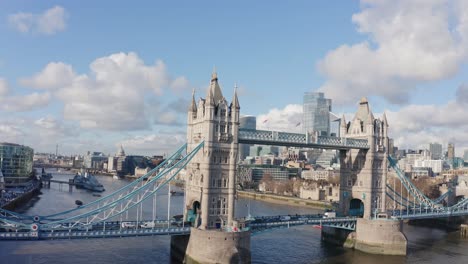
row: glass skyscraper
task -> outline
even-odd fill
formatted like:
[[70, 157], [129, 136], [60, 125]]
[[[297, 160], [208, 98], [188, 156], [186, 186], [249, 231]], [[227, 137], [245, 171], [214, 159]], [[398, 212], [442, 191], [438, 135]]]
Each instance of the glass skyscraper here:
[[[256, 117], [254, 116], [241, 116], [239, 120], [240, 124], [239, 123], [239, 128], [250, 129], [256, 130]], [[251, 145], [247, 144], [239, 144], [239, 160], [244, 160], [249, 154]]]
[[304, 132], [318, 131], [320, 135], [329, 136], [330, 134], [330, 117], [329, 113], [332, 109], [332, 100], [324, 97], [324, 93], [318, 92], [305, 92], [303, 99], [303, 128]]
[[27, 181], [32, 174], [33, 164], [33, 158], [34, 152], [32, 148], [26, 146], [15, 144], [10, 143], [0, 142], [0, 168], [3, 174], [6, 183], [19, 183]]

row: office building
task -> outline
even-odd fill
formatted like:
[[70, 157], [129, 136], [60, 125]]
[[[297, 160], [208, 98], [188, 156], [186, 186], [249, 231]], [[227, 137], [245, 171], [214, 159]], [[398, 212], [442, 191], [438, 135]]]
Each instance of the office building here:
[[443, 154], [442, 149], [442, 145], [438, 143], [430, 143], [429, 148], [429, 150], [431, 154], [431, 159], [434, 160], [442, 159]]
[[303, 128], [304, 132], [318, 131], [320, 135], [329, 136], [330, 134], [330, 114], [329, 114], [332, 109], [332, 100], [324, 97], [324, 93], [318, 92], [305, 92], [303, 99]]
[[449, 160], [453, 160], [455, 157], [455, 147], [453, 143], [449, 143], [448, 146], [447, 153], [447, 157]]
[[32, 175], [33, 167], [33, 162], [34, 150], [30, 147], [17, 144], [9, 143], [0, 143], [0, 169], [3, 175], [4, 181], [6, 185], [14, 183], [23, 183], [29, 180]]
[[[256, 128], [256, 117], [254, 116], [241, 116], [239, 120], [239, 128], [242, 129], [251, 129], [255, 130]], [[249, 154], [251, 145], [249, 144], [239, 144], [239, 160], [241, 161], [245, 159]]]

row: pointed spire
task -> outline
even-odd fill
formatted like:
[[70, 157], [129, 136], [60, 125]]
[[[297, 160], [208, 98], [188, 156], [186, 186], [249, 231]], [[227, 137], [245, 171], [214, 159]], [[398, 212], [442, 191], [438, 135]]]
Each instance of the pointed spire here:
[[125, 156], [125, 152], [123, 148], [122, 144], [121, 144], [118, 154], [118, 156], [122, 156], [120, 157]]
[[209, 95], [211, 92], [211, 99], [213, 102], [213, 104], [218, 104], [221, 100], [225, 99], [224, 98], [222, 94], [221, 89], [218, 83], [218, 79], [216, 71], [215, 72], [215, 68], [212, 74], [211, 79], [211, 80], [207, 97], [207, 100]]
[[189, 111], [196, 112], [197, 112], [197, 108], [195, 100], [195, 89], [193, 89], [192, 92], [192, 101], [190, 106]]
[[211, 87], [208, 89], [208, 93], [206, 99], [206, 104], [209, 105], [214, 105], [214, 101], [213, 94]]
[[368, 114], [366, 121], [367, 124], [373, 124], [374, 118], [371, 111], [369, 109]]
[[232, 101], [233, 106], [237, 109], [240, 109], [240, 105], [238, 99], [237, 92], [238, 86], [237, 88], [237, 83], [235, 83], [234, 90], [234, 94], [233, 103]]
[[211, 82], [216, 81], [218, 80], [217, 76], [216, 67], [215, 65], [213, 68], [213, 70], [211, 78]]
[[345, 116], [343, 113], [341, 120], [341, 125], [342, 127], [346, 127], [347, 126]]
[[388, 123], [386, 115], [386, 112], [384, 111], [382, 119], [384, 119], [382, 121], [384, 125], [388, 127]]

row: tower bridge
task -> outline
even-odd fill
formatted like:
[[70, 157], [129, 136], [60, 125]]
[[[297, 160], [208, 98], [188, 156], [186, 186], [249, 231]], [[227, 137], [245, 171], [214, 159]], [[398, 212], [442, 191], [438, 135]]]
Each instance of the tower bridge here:
[[[267, 230], [305, 224], [320, 225], [324, 240], [340, 241], [346, 245], [366, 252], [384, 254], [406, 255], [406, 239], [402, 231], [402, 219], [438, 218], [468, 215], [468, 199], [464, 199], [456, 204], [444, 206], [440, 203], [451, 194], [445, 194], [434, 200], [429, 199], [406, 178], [396, 162], [388, 156], [389, 143], [388, 132], [389, 125], [385, 114], [380, 118], [375, 118], [366, 98], [362, 98], [352, 120], [347, 123], [343, 115], [340, 130], [340, 137], [325, 137], [311, 131], [303, 134], [275, 131], [239, 129], [240, 106], [236, 89], [230, 102], [223, 96], [217, 74], [213, 72], [205, 98], [196, 101], [193, 93], [187, 116], [187, 143], [146, 175], [104, 197], [83, 206], [55, 214], [30, 216], [0, 209], [0, 239], [32, 240], [39, 239], [122, 237], [152, 235], [173, 235], [173, 246], [188, 261], [205, 263], [250, 262], [250, 235]], [[340, 194], [339, 217], [326, 219], [311, 215], [288, 218], [254, 217], [255, 221], [234, 218], [236, 167], [239, 143], [326, 149], [334, 149], [338, 151], [340, 163]], [[182, 220], [173, 220], [168, 212], [167, 219], [162, 221], [156, 217], [157, 193], [161, 193], [168, 184], [185, 168], [185, 191]], [[143, 205], [152, 207], [152, 218], [143, 216]], [[397, 177], [388, 179], [389, 166], [396, 172]], [[397, 179], [401, 184], [401, 191], [392, 185]]]

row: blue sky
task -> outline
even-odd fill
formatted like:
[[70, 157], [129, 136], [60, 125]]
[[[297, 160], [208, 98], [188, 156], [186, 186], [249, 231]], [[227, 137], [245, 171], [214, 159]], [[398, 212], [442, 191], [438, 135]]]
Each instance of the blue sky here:
[[64, 154], [83, 153], [87, 150], [115, 152], [122, 143], [129, 153], [154, 154], [169, 152], [185, 139], [185, 119], [184, 106], [194, 88], [204, 98], [212, 69], [216, 66], [225, 97], [230, 100], [235, 82], [240, 88], [241, 113], [271, 120], [270, 128], [286, 128], [300, 116], [302, 96], [305, 91], [321, 90], [334, 100], [334, 111], [352, 116], [357, 100], [364, 95], [369, 97], [373, 111], [377, 113], [388, 112], [393, 136], [401, 146], [420, 147], [432, 141], [456, 142], [457, 152], [468, 146], [464, 140], [468, 129], [453, 120], [453, 113], [463, 114], [465, 98], [455, 94], [464, 95], [467, 72], [468, 38], [468, 8], [465, 1], [428, 1], [423, 6], [417, 1], [364, 1], [252, 1], [139, 1], [135, 4], [122, 1], [0, 1], [0, 104], [0, 140], [30, 145], [38, 151], [53, 151], [57, 142]]

